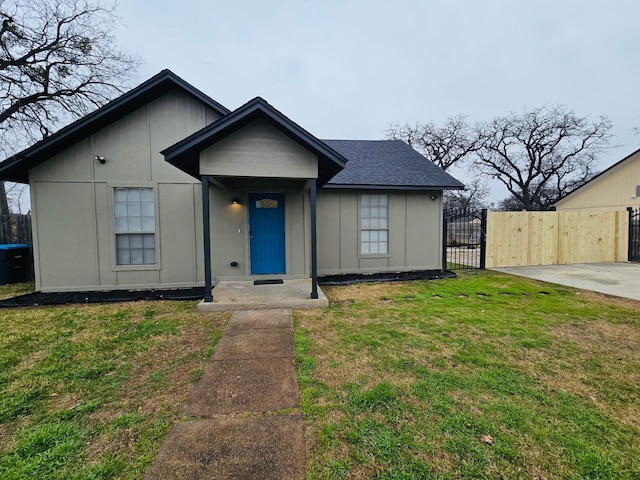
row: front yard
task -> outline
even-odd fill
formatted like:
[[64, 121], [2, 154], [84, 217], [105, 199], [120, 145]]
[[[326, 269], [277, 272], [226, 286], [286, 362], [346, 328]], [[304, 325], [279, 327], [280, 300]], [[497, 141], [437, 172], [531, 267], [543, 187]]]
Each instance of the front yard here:
[[445, 280], [394, 284], [361, 285], [324, 289], [332, 301], [329, 310], [296, 313], [296, 339], [302, 407], [306, 423], [308, 479], [372, 478], [387, 479], [469, 478], [601, 479], [640, 478], [640, 304], [489, 272], [479, 272]]
[[[538, 478], [640, 478], [640, 304], [489, 272], [476, 272], [453, 279], [324, 288], [331, 301], [330, 309], [294, 313], [298, 371], [307, 442], [307, 475], [309, 479], [368, 478]], [[0, 479], [138, 479], [151, 461], [221, 333], [229, 314], [201, 315], [195, 309], [196, 302], [139, 302], [0, 310]]]
[[194, 302], [137, 302], [129, 303], [10, 309], [0, 310], [0, 477], [4, 480], [22, 480], [138, 478], [153, 459], [164, 435], [179, 414], [181, 406], [221, 333], [228, 315], [201, 315], [196, 312]]

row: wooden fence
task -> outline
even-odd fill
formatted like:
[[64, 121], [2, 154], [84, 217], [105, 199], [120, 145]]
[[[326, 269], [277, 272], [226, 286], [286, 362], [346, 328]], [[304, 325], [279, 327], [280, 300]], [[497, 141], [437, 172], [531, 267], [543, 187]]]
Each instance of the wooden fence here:
[[31, 215], [5, 214], [0, 216], [0, 244], [32, 244], [31, 219]]
[[486, 268], [516, 266], [611, 262], [626, 261], [628, 253], [628, 215], [622, 211], [567, 210], [546, 212], [489, 212], [487, 219]]

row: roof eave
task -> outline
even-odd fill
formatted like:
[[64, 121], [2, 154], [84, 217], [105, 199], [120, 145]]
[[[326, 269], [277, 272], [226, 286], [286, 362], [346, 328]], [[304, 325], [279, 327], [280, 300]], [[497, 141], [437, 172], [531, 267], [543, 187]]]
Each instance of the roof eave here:
[[178, 87], [220, 115], [228, 114], [229, 110], [173, 73], [169, 70], [163, 70], [155, 76], [82, 118], [64, 127], [51, 136], [12, 156], [0, 163], [0, 178], [21, 183], [28, 183], [28, 170], [95, 132], [174, 88]]
[[460, 190], [464, 189], [464, 186], [440, 186], [410, 185], [393, 185], [371, 184], [347, 184], [343, 183], [339, 184], [335, 183], [328, 183], [322, 188], [329, 189], [344, 189], [367, 190], [400, 190], [405, 191], [409, 190], [414, 191], [431, 191], [454, 190]]
[[556, 201], [551, 207], [554, 207], [568, 199], [589, 185], [593, 182], [598, 180], [611, 171], [621, 166], [637, 154], [640, 153], [640, 149], [638, 149], [633, 152], [614, 164], [609, 167], [592, 178], [582, 185], [568, 193], [564, 196]]

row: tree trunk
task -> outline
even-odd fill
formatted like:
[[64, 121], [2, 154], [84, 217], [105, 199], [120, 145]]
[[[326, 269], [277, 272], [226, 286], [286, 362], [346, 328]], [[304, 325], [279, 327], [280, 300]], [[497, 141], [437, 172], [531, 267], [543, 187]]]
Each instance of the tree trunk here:
[[8, 203], [5, 187], [4, 181], [0, 181], [0, 214], [8, 214], [10, 213]]

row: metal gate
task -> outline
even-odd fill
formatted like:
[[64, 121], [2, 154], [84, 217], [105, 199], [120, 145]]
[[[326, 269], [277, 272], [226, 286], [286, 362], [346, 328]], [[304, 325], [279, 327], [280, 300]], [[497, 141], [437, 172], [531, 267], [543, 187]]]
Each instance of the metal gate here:
[[486, 261], [486, 244], [487, 210], [483, 209], [479, 211], [461, 210], [445, 210], [443, 222], [443, 267], [447, 270], [480, 269], [485, 269]]
[[628, 261], [635, 262], [640, 262], [640, 208], [635, 210], [631, 207], [627, 207], [629, 218], [629, 230], [628, 257]]

